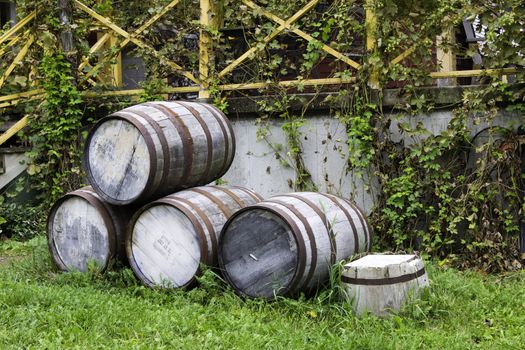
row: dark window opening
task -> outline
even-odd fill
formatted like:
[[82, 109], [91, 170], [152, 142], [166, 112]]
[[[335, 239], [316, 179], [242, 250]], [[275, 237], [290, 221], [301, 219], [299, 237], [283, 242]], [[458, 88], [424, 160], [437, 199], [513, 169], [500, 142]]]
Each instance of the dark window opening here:
[[0, 2], [0, 27], [2, 27], [11, 20], [11, 14], [10, 3], [6, 2]]

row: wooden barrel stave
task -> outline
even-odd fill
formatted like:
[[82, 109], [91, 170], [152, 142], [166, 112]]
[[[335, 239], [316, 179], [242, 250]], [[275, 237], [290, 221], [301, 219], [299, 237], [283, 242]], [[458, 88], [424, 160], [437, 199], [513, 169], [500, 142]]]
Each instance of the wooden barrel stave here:
[[178, 190], [208, 183], [224, 175], [233, 160], [235, 149], [234, 135], [230, 124], [226, 117], [211, 105], [189, 102], [149, 102], [124, 109], [101, 120], [92, 130], [86, 143], [85, 164], [90, 182], [98, 193], [109, 203], [122, 205], [160, 197]]
[[132, 218], [126, 241], [126, 250], [130, 264], [138, 278], [145, 284], [149, 286], [188, 287], [193, 285], [197, 276], [201, 275], [200, 264], [216, 267], [217, 257], [218, 237], [223, 225], [231, 215], [244, 206], [256, 203], [260, 196], [250, 190], [238, 187], [210, 186], [202, 186], [174, 193], [150, 203], [139, 210]]
[[[284, 295], [312, 290], [328, 279], [331, 265], [354, 254], [368, 249], [370, 234], [362, 213], [354, 209], [352, 205], [344, 200], [331, 195], [309, 192], [279, 195], [246, 208], [233, 215], [225, 225], [219, 243], [219, 262], [226, 278], [240, 294], [252, 297], [272, 298], [274, 294]], [[289, 229], [278, 238], [267, 243], [262, 239], [255, 237], [276, 234], [275, 222], [281, 220]], [[266, 217], [267, 222], [256, 227], [251, 222], [257, 222], [258, 217]], [[284, 272], [289, 271], [289, 276], [273, 276], [272, 271]], [[287, 235], [294, 238], [294, 244], [283, 244], [286, 240]], [[274, 284], [274, 289], [269, 288], [272, 278], [283, 285]], [[291, 261], [295, 261], [295, 269], [290, 269], [288, 265]], [[282, 256], [283, 266], [278, 266], [278, 256]], [[273, 248], [275, 257], [266, 254]]]
[[184, 174], [184, 170], [186, 166], [182, 147], [178, 147], [182, 142], [183, 139], [181, 135], [169, 117], [161, 111], [146, 104], [135, 106], [135, 108], [131, 111], [147, 115], [156, 120], [165, 135], [166, 139], [169, 139], [173, 141], [168, 146], [170, 156], [169, 169], [169, 176], [173, 176], [173, 182], [180, 182]]
[[[299, 257], [296, 253], [299, 248], [292, 230], [281, 217], [287, 215], [285, 211], [277, 213], [273, 212], [274, 209], [256, 206], [253, 210], [245, 211], [239, 216], [239, 220], [231, 223], [229, 230], [239, 230], [240, 234], [221, 238], [219, 245], [219, 262], [222, 258], [221, 266], [222, 270], [227, 266], [228, 272], [225, 276], [232, 285], [241, 290], [243, 295], [252, 296], [262, 296], [268, 298], [273, 297], [273, 292], [266, 287], [270, 285], [275, 289], [289, 285], [296, 273]], [[243, 234], [243, 221], [253, 222], [253, 235]], [[231, 252], [225, 250], [235, 245], [235, 251]], [[255, 269], [254, 266], [261, 263], [264, 268]], [[226, 260], [231, 254], [234, 258]], [[230, 238], [236, 241], [229, 243]], [[283, 249], [274, 249], [278, 247]]]
[[125, 208], [111, 206], [106, 203], [89, 187], [85, 187], [69, 193], [57, 201], [50, 211], [47, 226], [48, 245], [51, 256], [56, 266], [63, 271], [77, 270], [83, 272], [87, 271], [89, 261], [93, 259], [104, 271], [113, 259], [125, 261], [124, 238], [127, 220], [129, 216]]

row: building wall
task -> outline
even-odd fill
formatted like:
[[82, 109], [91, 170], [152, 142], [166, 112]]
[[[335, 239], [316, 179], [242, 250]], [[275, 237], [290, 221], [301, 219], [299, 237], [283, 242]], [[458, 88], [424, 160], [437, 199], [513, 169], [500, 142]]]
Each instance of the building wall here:
[[[309, 115], [307, 124], [301, 129], [303, 136], [303, 158], [306, 166], [319, 190], [354, 199], [359, 206], [369, 212], [373, 208], [376, 190], [373, 185], [368, 189], [363, 181], [350, 172], [346, 173], [348, 156], [346, 143], [347, 137], [344, 125], [332, 116], [327, 110]], [[291, 167], [285, 167], [265, 141], [257, 141], [256, 114], [245, 114], [237, 115], [230, 113], [229, 117], [233, 124], [237, 143], [236, 156], [231, 167], [223, 179], [230, 184], [250, 187], [265, 197], [293, 191], [291, 184], [296, 175]], [[415, 126], [419, 121], [435, 135], [446, 129], [452, 117], [452, 113], [449, 109], [437, 112], [411, 117], [402, 117], [400, 121], [406, 121]], [[505, 112], [501, 112], [496, 119], [494, 125], [499, 125], [516, 129], [525, 122], [522, 115]], [[280, 128], [281, 122], [275, 120], [270, 124], [271, 142], [286, 145], [285, 135]], [[395, 123], [390, 130], [393, 140], [404, 140], [406, 145], [421, 141], [421, 138], [411, 138], [401, 134]], [[486, 121], [475, 124], [473, 119], [471, 125], [471, 132], [473, 136], [487, 127]]]

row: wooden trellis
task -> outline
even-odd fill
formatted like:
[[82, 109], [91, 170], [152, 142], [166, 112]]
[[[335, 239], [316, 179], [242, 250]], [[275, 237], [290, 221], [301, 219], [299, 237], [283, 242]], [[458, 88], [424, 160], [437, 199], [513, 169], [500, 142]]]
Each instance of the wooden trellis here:
[[[297, 26], [297, 22], [317, 6], [320, 0], [311, 0], [302, 8], [287, 19], [283, 19], [261, 7], [251, 0], [241, 0], [244, 5], [257, 12], [278, 26], [260, 42], [250, 48], [226, 66], [214, 76], [210, 76], [210, 64], [213, 53], [212, 39], [206, 29], [213, 25], [213, 8], [210, 0], [200, 0], [199, 70], [197, 75], [165, 56], [144, 40], [141, 35], [181, 2], [174, 0], [170, 2], [133, 32], [129, 32], [120, 27], [109, 18], [98, 13], [79, 0], [72, 0], [73, 5], [102, 25], [105, 29], [99, 36], [95, 43], [89, 50], [87, 56], [82, 57], [78, 69], [81, 84], [86, 83], [92, 86], [97, 86], [101, 83], [108, 84], [107, 79], [99, 73], [109, 65], [112, 69], [113, 87], [120, 87], [122, 79], [122, 67], [120, 58], [113, 62], [127, 45], [131, 43], [145, 50], [172, 71], [185, 77], [195, 85], [191, 86], [166, 88], [163, 93], [178, 93], [199, 92], [199, 98], [205, 99], [210, 97], [209, 87], [212, 79], [221, 80], [229, 75], [243, 63], [256, 57], [261, 49], [261, 43], [265, 46], [284, 33], [291, 32], [308, 42], [316, 42], [324, 52], [352, 68], [357, 73], [363, 66], [327, 44], [322, 43]], [[26, 26], [39, 14], [36, 9], [6, 32], [0, 36], [0, 58], [4, 56], [8, 50], [23, 44], [14, 58], [0, 77], [0, 89], [12, 73], [24, 60], [35, 40]], [[357, 79], [353, 77], [340, 78], [288, 80], [271, 83], [284, 87], [307, 86], [338, 85], [354, 83]], [[430, 74], [431, 78], [451, 78], [511, 74], [516, 72], [515, 68], [493, 70], [478, 70], [434, 72]], [[35, 88], [28, 91], [2, 96], [0, 94], [0, 108], [11, 106], [30, 99], [37, 99], [43, 97], [43, 89]], [[370, 6], [366, 6], [366, 48], [369, 53], [376, 50], [376, 30], [378, 23]], [[83, 91], [82, 95], [86, 98], [106, 96], [131, 96], [143, 93], [142, 89], [131, 90]], [[255, 83], [221, 84], [215, 87], [221, 91], [231, 91], [260, 89], [271, 85], [266, 82], [253, 82]], [[0, 146], [28, 123], [26, 116], [0, 136]], [[391, 65], [400, 64], [416, 51], [411, 47], [390, 61]], [[90, 64], [90, 57], [109, 47], [113, 49], [95, 64]], [[377, 74], [372, 72], [369, 83], [372, 88], [379, 88]]]

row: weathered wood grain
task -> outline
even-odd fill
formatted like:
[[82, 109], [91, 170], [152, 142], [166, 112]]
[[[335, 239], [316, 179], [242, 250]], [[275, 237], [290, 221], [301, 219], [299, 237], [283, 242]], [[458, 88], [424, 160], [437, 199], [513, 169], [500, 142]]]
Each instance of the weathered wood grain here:
[[229, 169], [235, 153], [235, 140], [232, 128], [226, 116], [213, 106], [202, 103], [176, 101], [178, 102], [152, 102], [136, 105], [114, 113], [98, 122], [89, 134], [86, 144], [84, 161], [90, 183], [99, 194], [108, 202], [119, 205], [144, 202], [186, 188], [207, 184], [220, 177]]
[[219, 263], [224, 276], [240, 294], [251, 297], [270, 298], [276, 295], [291, 295], [300, 291], [309, 291], [317, 288], [328, 279], [331, 266], [337, 262], [348, 258], [352, 255], [369, 249], [370, 232], [365, 218], [357, 207], [342, 199], [328, 194], [308, 192], [300, 192], [276, 196], [241, 210], [232, 216], [223, 228], [219, 244]]
[[174, 193], [157, 200], [141, 208], [132, 218], [126, 243], [126, 250], [130, 264], [138, 278], [148, 286], [160, 286], [174, 288], [192, 286], [201, 272], [200, 265], [217, 266], [217, 248], [219, 235], [224, 224], [228, 218], [241, 208], [258, 202], [260, 196], [251, 190], [240, 187], [214, 186], [202, 186]]
[[71, 271], [75, 270], [86, 272], [90, 262], [97, 264], [102, 270], [106, 269], [113, 259], [123, 260], [125, 256], [123, 247], [126, 225], [129, 215], [127, 208], [115, 207], [103, 202], [101, 198], [89, 186], [67, 194], [56, 202], [49, 214], [47, 228], [48, 244], [51, 255], [56, 265], [63, 271]]
[[297, 261], [297, 244], [289, 227], [284, 220], [274, 213], [258, 208], [241, 213], [228, 227], [228, 233], [221, 242], [222, 249], [220, 254], [222, 262], [231, 282], [245, 294], [253, 297], [260, 296], [271, 299], [274, 291], [278, 292], [289, 285], [296, 271]]
[[421, 290], [429, 286], [428, 278], [424, 268], [424, 263], [420, 258], [414, 255], [395, 255], [371, 254], [345, 265], [341, 278], [343, 286], [356, 314], [360, 315], [366, 312], [370, 312], [378, 316], [387, 316], [393, 311], [399, 311], [407, 300], [418, 296]]

